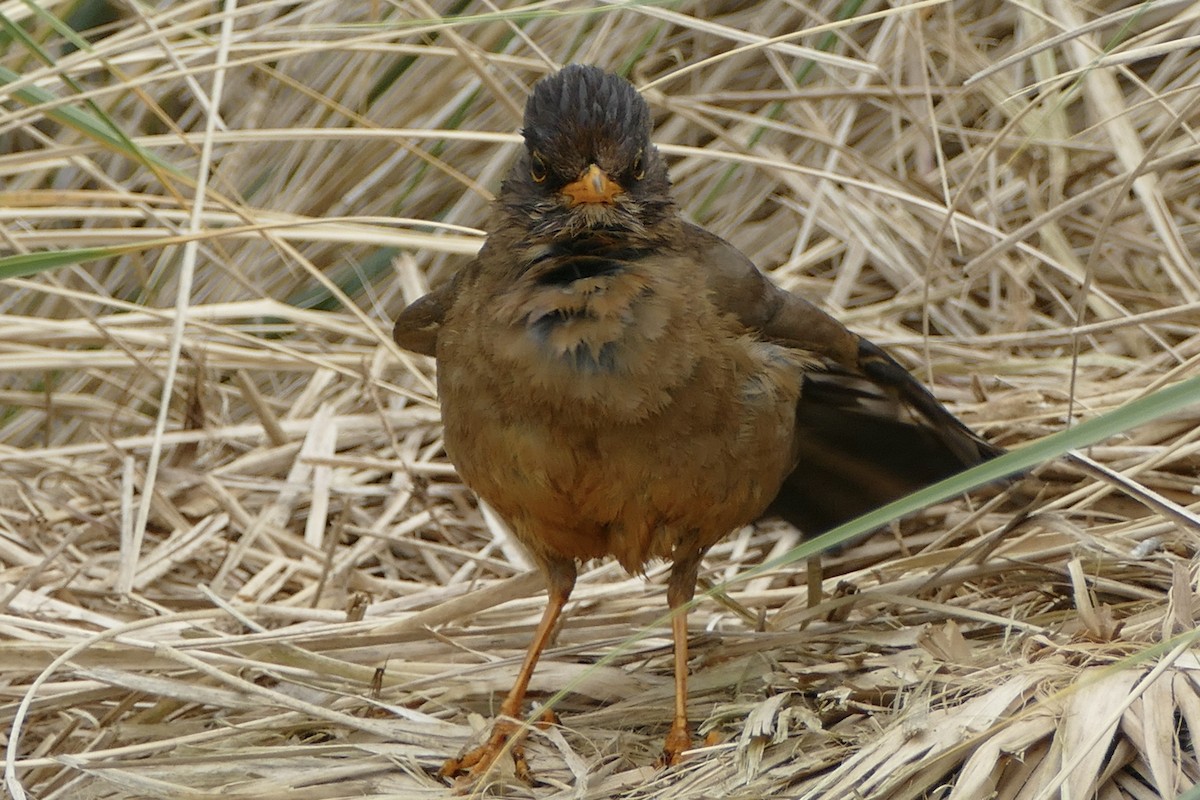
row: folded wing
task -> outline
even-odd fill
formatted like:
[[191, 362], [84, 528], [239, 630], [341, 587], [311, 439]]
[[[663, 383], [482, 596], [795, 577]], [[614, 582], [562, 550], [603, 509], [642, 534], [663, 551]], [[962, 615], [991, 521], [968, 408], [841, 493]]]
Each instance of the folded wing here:
[[983, 440], [941, 405], [928, 390], [881, 348], [852, 332], [808, 301], [777, 287], [734, 247], [701, 228], [690, 226], [686, 238], [693, 243], [695, 257], [710, 274], [710, 284], [717, 302], [768, 341], [811, 352], [824, 363], [824, 369], [807, 372], [796, 411], [797, 462], [767, 513], [781, 516], [813, 536], [1002, 453], [1002, 449]]

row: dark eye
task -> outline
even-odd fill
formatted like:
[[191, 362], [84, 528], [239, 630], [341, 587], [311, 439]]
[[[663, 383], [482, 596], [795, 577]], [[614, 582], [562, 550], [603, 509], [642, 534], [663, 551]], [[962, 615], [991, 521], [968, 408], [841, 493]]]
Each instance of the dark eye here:
[[635, 180], [642, 180], [645, 176], [645, 171], [644, 160], [642, 151], [639, 151], [633, 162], [631, 169], [631, 173]]
[[547, 176], [547, 170], [545, 162], [543, 158], [536, 150], [531, 153], [530, 176], [534, 182], [539, 183], [543, 182]]

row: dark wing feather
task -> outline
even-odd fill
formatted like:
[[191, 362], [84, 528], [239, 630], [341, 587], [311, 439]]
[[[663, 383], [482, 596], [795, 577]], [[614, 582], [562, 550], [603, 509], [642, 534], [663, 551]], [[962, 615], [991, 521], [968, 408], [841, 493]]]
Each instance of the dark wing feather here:
[[446, 314], [455, 297], [458, 281], [452, 279], [407, 306], [398, 317], [393, 328], [393, 338], [400, 347], [415, 353], [430, 356], [436, 356], [437, 337]]
[[796, 413], [797, 465], [785, 480], [768, 513], [783, 517], [813, 536], [1004, 452], [982, 439], [943, 407], [930, 392], [881, 348], [855, 334], [808, 301], [777, 287], [733, 246], [696, 226], [689, 226], [685, 236], [692, 245], [694, 258], [708, 271], [715, 301], [767, 340], [815, 354], [826, 366], [806, 374]]

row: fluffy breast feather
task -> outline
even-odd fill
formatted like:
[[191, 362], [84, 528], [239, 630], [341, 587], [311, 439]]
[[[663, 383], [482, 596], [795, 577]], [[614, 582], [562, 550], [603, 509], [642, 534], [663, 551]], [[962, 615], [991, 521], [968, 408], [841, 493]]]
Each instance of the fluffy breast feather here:
[[[470, 296], [491, 295], [488, 307], [465, 305], [452, 307], [437, 348], [446, 447], [468, 484], [501, 513], [533, 554], [585, 558], [613, 555], [628, 569], [638, 570], [652, 557], [668, 557], [684, 539], [706, 546], [758, 516], [772, 499], [795, 457], [790, 443], [804, 363], [790, 350], [756, 340], [735, 318], [718, 310], [693, 264], [681, 256], [657, 260], [652, 271], [636, 259], [576, 277], [554, 258], [540, 259], [501, 293], [471, 292]], [[736, 420], [739, 436], [728, 437], [729, 421]]]

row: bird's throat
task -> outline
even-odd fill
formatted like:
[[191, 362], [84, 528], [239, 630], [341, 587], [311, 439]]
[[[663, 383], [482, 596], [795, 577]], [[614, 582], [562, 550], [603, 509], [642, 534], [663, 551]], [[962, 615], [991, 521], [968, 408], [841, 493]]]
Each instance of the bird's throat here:
[[636, 325], [640, 300], [651, 290], [639, 276], [639, 262], [651, 251], [615, 242], [606, 236], [591, 236], [559, 241], [532, 248], [523, 281], [527, 288], [528, 312], [520, 321], [526, 334], [537, 346], [550, 365], [588, 374], [619, 372], [623, 338], [627, 337], [629, 324]]
[[[498, 300], [500, 314], [507, 322], [506, 330], [490, 344], [501, 361], [508, 364], [515, 374], [523, 374], [549, 405], [561, 405], [561, 413], [616, 404], [630, 406], [619, 413], [639, 416], [663, 402], [664, 392], [690, 372], [689, 358], [664, 360], [660, 345], [670, 323], [671, 308], [664, 298], [663, 270], [648, 268], [649, 248], [619, 244], [600, 236], [532, 246], [525, 251], [516, 285]], [[647, 369], [646, 364], [672, 362], [669, 370], [645, 377], [643, 397], [615, 391], [635, 373]]]
[[577, 281], [620, 274], [652, 252], [651, 248], [634, 246], [617, 242], [607, 235], [592, 235], [537, 245], [529, 248], [525, 271], [539, 285], [556, 287], [570, 292]]

